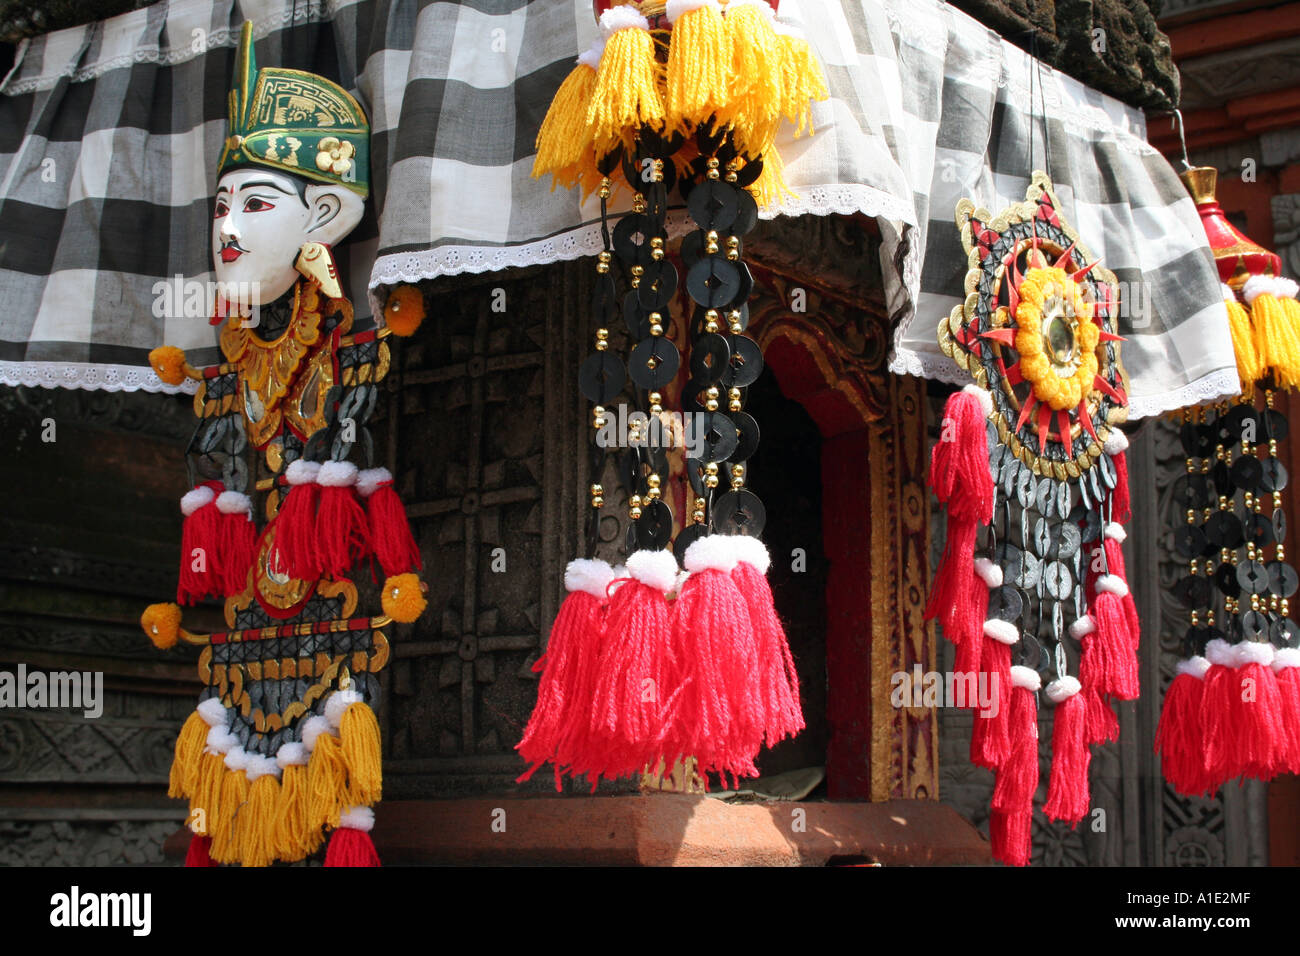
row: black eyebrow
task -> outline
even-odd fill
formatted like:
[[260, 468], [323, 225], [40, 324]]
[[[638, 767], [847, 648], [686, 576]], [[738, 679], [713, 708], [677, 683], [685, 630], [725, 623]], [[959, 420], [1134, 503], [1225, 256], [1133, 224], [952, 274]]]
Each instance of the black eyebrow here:
[[296, 195], [293, 191], [284, 188], [272, 181], [266, 180], [257, 180], [253, 181], [248, 181], [240, 185], [240, 190], [245, 190], [253, 187], [266, 186], [276, 190], [286, 195]]

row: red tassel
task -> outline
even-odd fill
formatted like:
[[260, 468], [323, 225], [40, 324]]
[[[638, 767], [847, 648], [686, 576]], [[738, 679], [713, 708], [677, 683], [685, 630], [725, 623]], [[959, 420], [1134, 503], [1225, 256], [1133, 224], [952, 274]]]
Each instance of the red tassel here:
[[1055, 702], [1051, 768], [1048, 795], [1043, 811], [1049, 820], [1063, 820], [1070, 823], [1072, 828], [1086, 815], [1090, 799], [1088, 773], [1091, 753], [1085, 739], [1086, 727], [1086, 699], [1080, 694], [1081, 686], [1077, 679], [1067, 676], [1053, 681], [1047, 688], [1047, 696]]
[[358, 492], [365, 498], [368, 523], [368, 536], [371, 547], [387, 577], [423, 568], [418, 546], [413, 536], [405, 510], [392, 484], [393, 479], [387, 469], [377, 468], [359, 472], [357, 483]]
[[987, 710], [981, 708], [977, 702], [974, 708], [970, 756], [973, 763], [994, 771], [1009, 759], [1011, 752], [1010, 730], [1011, 664], [1011, 645], [1019, 640], [1018, 630], [1010, 622], [994, 619], [986, 622], [982, 642], [982, 653], [980, 673], [991, 702]]
[[369, 552], [369, 546], [366, 514], [357, 498], [355, 487], [358, 470], [352, 463], [344, 461], [329, 461], [322, 464], [317, 481], [321, 489], [317, 515], [316, 540], [324, 574], [337, 579], [345, 577], [353, 566]]
[[1039, 784], [1039, 765], [1036, 693], [1042, 683], [1038, 673], [1024, 666], [1014, 666], [1010, 669], [1011, 677], [1010, 709], [1008, 717], [1009, 755], [998, 769], [992, 798], [991, 839], [993, 856], [1008, 865], [1023, 866], [1028, 864], [1031, 856], [1031, 828], [1034, 796]]
[[1275, 675], [1279, 693], [1281, 719], [1285, 734], [1278, 746], [1277, 761], [1279, 772], [1300, 773], [1300, 649], [1292, 648], [1276, 649], [1272, 666]]
[[673, 607], [673, 651], [676, 677], [674, 693], [681, 692], [680, 705], [672, 711], [664, 757], [695, 755], [702, 771], [714, 771], [738, 777], [758, 776], [754, 758], [761, 747], [764, 729], [763, 701], [759, 676], [752, 664], [758, 657], [757, 640], [744, 599], [730, 575], [738, 560], [732, 536], [712, 534], [696, 541], [688, 548], [683, 560], [689, 574]]
[[932, 449], [931, 464], [928, 480], [941, 504], [946, 504], [949, 515], [984, 524], [990, 520], [993, 511], [994, 489], [988, 460], [986, 422], [991, 410], [991, 398], [986, 391], [972, 385], [950, 395], [946, 402], [939, 440]]
[[556, 790], [561, 791], [561, 763], [558, 756], [566, 728], [578, 716], [585, 732], [588, 721], [586, 706], [593, 692], [592, 680], [604, 627], [604, 610], [607, 605], [606, 591], [614, 574], [605, 561], [580, 559], [569, 563], [565, 575], [565, 585], [569, 592], [557, 614], [548, 639], [546, 653], [532, 669], [541, 673], [537, 700], [521, 740], [515, 748], [531, 766], [515, 782], [527, 781], [544, 762], [554, 762]]
[[191, 837], [184, 866], [189, 867], [213, 867], [217, 865], [210, 858], [211, 837], [194, 833]]
[[1072, 624], [1071, 633], [1082, 641], [1079, 675], [1080, 682], [1102, 694], [1130, 701], [1138, 696], [1139, 686], [1136, 656], [1121, 598], [1113, 588], [1124, 587], [1122, 581], [1111, 574], [1098, 578], [1098, 592], [1092, 603], [1089, 614]]
[[1240, 774], [1262, 780], [1269, 780], [1278, 773], [1288, 750], [1288, 729], [1283, 721], [1283, 705], [1272, 664], [1275, 653], [1273, 646], [1266, 642], [1244, 641], [1234, 646], [1238, 691], [1230, 696], [1229, 722], [1236, 734], [1235, 760]]
[[1032, 852], [1032, 811], [1027, 812], [1005, 813], [993, 810], [990, 817], [990, 833], [991, 851], [994, 858], [1010, 866], [1024, 867], [1030, 865]]
[[669, 663], [672, 612], [665, 595], [675, 584], [677, 564], [669, 551], [638, 551], [629, 557], [628, 570], [633, 578], [618, 585], [609, 602], [604, 638], [598, 655], [589, 715], [589, 734], [586, 740], [575, 740], [575, 752], [570, 755], [573, 774], [586, 774], [594, 790], [601, 777], [614, 778], [635, 773], [654, 760], [664, 735], [665, 717], [672, 681]]
[[181, 557], [177, 594], [177, 604], [193, 604], [207, 597], [224, 597], [221, 564], [221, 516], [215, 504], [216, 496], [223, 490], [220, 482], [205, 482], [186, 493], [181, 500], [181, 509], [185, 517], [182, 532]]
[[1204, 678], [1211, 665], [1207, 658], [1196, 656], [1178, 663], [1177, 672], [1166, 693], [1156, 734], [1154, 750], [1160, 755], [1163, 775], [1178, 792], [1186, 796], [1202, 796], [1217, 788], [1218, 782], [1211, 780], [1206, 765], [1206, 753], [1202, 719], [1202, 709], [1205, 687]]
[[1113, 429], [1104, 444], [1105, 451], [1110, 452], [1116, 475], [1115, 484], [1111, 494], [1111, 520], [1123, 525], [1128, 524], [1131, 519], [1131, 512], [1126, 451], [1128, 447], [1127, 437], [1119, 429]]
[[364, 830], [344, 826], [334, 830], [331, 834], [324, 862], [325, 867], [378, 867], [382, 865], [369, 833]]
[[1205, 654], [1211, 665], [1205, 674], [1201, 718], [1208, 787], [1215, 789], [1223, 782], [1237, 776], [1255, 776], [1265, 779], [1273, 775], [1280, 743], [1285, 741], [1285, 729], [1281, 725], [1281, 701], [1271, 668], [1252, 659], [1267, 655], [1271, 645], [1248, 642], [1233, 646], [1216, 638], [1208, 643]]
[[1127, 586], [1127, 578], [1122, 548], [1122, 543], [1126, 537], [1124, 530], [1118, 523], [1112, 522], [1105, 528], [1104, 548], [1108, 573], [1126, 582], [1122, 602], [1132, 640], [1134, 651], [1138, 650], [1140, 639], [1140, 622], [1134, 599]]
[[219, 535], [221, 559], [222, 596], [229, 596], [243, 591], [248, 584], [249, 573], [256, 557], [256, 530], [252, 517], [252, 503], [247, 495], [232, 491], [225, 491], [217, 496], [215, 503], [219, 514]]
[[961, 644], [962, 635], [976, 633], [983, 620], [986, 604], [979, 607], [970, 590], [977, 527], [973, 520], [962, 519], [949, 514], [946, 523], [947, 532], [944, 549], [925, 610], [925, 620], [938, 619], [944, 635], [955, 644]]
[[1120, 730], [1118, 718], [1113, 708], [1103, 696], [1095, 689], [1084, 686], [1082, 693], [1085, 697], [1085, 742], [1089, 745], [1110, 743], [1119, 739]]
[[739, 561], [732, 572], [732, 579], [744, 599], [754, 632], [758, 655], [756, 663], [762, 706], [765, 744], [769, 747], [787, 737], [793, 737], [805, 728], [805, 723], [801, 708], [798, 676], [786, 635], [776, 611], [772, 594], [766, 575], [771, 558], [760, 540], [742, 534], [733, 541]]
[[290, 488], [280, 504], [274, 521], [275, 533], [275, 550], [278, 554], [278, 570], [292, 578], [300, 580], [316, 580], [323, 572], [323, 559], [316, 542], [316, 516], [320, 493], [317, 479], [321, 468], [319, 464], [298, 459], [288, 465], [285, 473]]

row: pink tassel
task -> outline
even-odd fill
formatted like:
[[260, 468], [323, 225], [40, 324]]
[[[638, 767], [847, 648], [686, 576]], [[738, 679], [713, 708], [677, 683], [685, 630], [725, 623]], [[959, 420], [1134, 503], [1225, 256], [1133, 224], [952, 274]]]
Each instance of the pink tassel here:
[[215, 503], [220, 516], [219, 534], [221, 555], [222, 595], [228, 596], [242, 592], [249, 584], [249, 573], [256, 558], [256, 530], [252, 517], [252, 503], [248, 496], [239, 492], [225, 491], [217, 496]]
[[800, 701], [798, 676], [785, 633], [775, 609], [771, 590], [766, 577], [771, 558], [762, 542], [755, 538], [741, 535], [734, 540], [738, 562], [732, 572], [732, 579], [745, 601], [758, 649], [757, 670], [760, 680], [765, 744], [770, 747], [782, 739], [795, 736], [805, 727]]
[[1285, 734], [1278, 745], [1277, 763], [1279, 772], [1300, 773], [1300, 648], [1282, 648], [1275, 651], [1272, 667], [1275, 674], [1279, 693], [1281, 724]]
[[515, 748], [531, 766], [515, 782], [527, 781], [546, 761], [554, 761], [556, 790], [561, 791], [561, 765], [558, 757], [565, 728], [578, 715], [584, 728], [588, 724], [585, 703], [592, 698], [591, 679], [603, 635], [607, 588], [614, 573], [605, 561], [579, 559], [569, 563], [565, 575], [565, 586], [569, 593], [558, 611], [548, 639], [546, 653], [532, 669], [541, 673], [537, 700], [521, 740]]
[[365, 512], [357, 498], [355, 488], [358, 470], [354, 464], [344, 461], [329, 461], [322, 464], [316, 481], [321, 488], [316, 523], [316, 543], [323, 573], [335, 579], [345, 578], [351, 568], [369, 552], [368, 530]]
[[1065, 820], [1073, 827], [1086, 815], [1090, 798], [1088, 772], [1091, 754], [1085, 739], [1086, 727], [1086, 700], [1080, 693], [1080, 681], [1066, 675], [1054, 681], [1046, 688], [1047, 696], [1055, 703], [1051, 769], [1048, 794], [1043, 810], [1049, 820]]
[[995, 858], [1009, 865], [1020, 866], [1028, 865], [1031, 855], [1031, 829], [1034, 795], [1039, 783], [1039, 768], [1036, 694], [1042, 683], [1038, 673], [1022, 665], [1010, 668], [1012, 688], [1008, 720], [1009, 756], [998, 769], [992, 800], [990, 830], [992, 852]]
[[1202, 796], [1217, 788], [1219, 781], [1212, 781], [1207, 771], [1205, 742], [1202, 729], [1202, 708], [1205, 689], [1204, 677], [1212, 665], [1205, 657], [1195, 656], [1179, 662], [1176, 675], [1166, 693], [1156, 734], [1154, 750], [1160, 755], [1163, 775], [1178, 792], [1186, 796]]
[[762, 691], [754, 661], [758, 659], [758, 643], [745, 600], [734, 584], [732, 573], [738, 559], [733, 536], [710, 535], [693, 542], [683, 558], [688, 575], [674, 604], [673, 651], [676, 678], [674, 694], [680, 689], [680, 706], [675, 710], [666, 740], [665, 757], [695, 755], [701, 769], [743, 777], [758, 775], [754, 760], [761, 746], [764, 730]]
[[209, 596], [224, 597], [221, 564], [221, 516], [214, 502], [222, 489], [221, 482], [201, 483], [181, 498], [181, 510], [185, 518], [182, 531], [181, 558], [177, 594], [177, 604], [194, 604]]
[[392, 474], [383, 468], [364, 470], [358, 474], [357, 491], [365, 499], [368, 523], [368, 536], [371, 547], [387, 577], [423, 568], [420, 551], [412, 533], [405, 510], [393, 486]]
[[970, 756], [973, 763], [994, 771], [1008, 760], [1011, 754], [1010, 728], [1011, 724], [1011, 646], [1019, 640], [1019, 631], [1011, 622], [994, 619], [985, 622], [982, 644], [982, 657], [980, 670], [992, 704], [986, 711], [975, 703]]
[[323, 560], [316, 543], [316, 516], [320, 490], [317, 480], [321, 468], [320, 464], [298, 459], [288, 465], [285, 475], [289, 488], [280, 505], [274, 521], [275, 535], [275, 551], [278, 555], [277, 570], [294, 579], [312, 581], [320, 577], [323, 571]]
[[665, 596], [675, 585], [678, 565], [669, 551], [638, 551], [627, 559], [631, 579], [617, 585], [608, 604], [605, 634], [597, 661], [589, 718], [589, 734], [585, 743], [579, 740], [571, 759], [574, 774], [586, 774], [594, 790], [601, 777], [614, 778], [636, 773], [653, 760], [665, 733], [666, 695], [670, 694], [672, 675], [670, 668], [672, 610]]

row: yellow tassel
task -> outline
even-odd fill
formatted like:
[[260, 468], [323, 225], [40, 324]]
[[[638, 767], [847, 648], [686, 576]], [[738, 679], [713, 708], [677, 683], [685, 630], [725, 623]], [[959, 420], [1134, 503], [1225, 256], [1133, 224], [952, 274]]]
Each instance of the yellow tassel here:
[[772, 148], [762, 156], [763, 168], [758, 178], [749, 188], [759, 206], [764, 208], [780, 204], [786, 197], [797, 198], [795, 193], [785, 183], [783, 174], [784, 164], [777, 150]]
[[221, 779], [218, 811], [215, 818], [209, 816], [209, 834], [211, 838], [210, 855], [215, 861], [228, 863], [238, 862], [240, 858], [240, 847], [235, 835], [235, 819], [249, 798], [249, 784], [244, 770], [231, 771], [227, 768]]
[[1249, 315], [1235, 297], [1224, 298], [1228, 313], [1230, 330], [1243, 393], [1248, 395], [1253, 393], [1254, 384], [1263, 377], [1264, 371], [1254, 340], [1254, 332], [1251, 327]]
[[594, 148], [586, 119], [596, 81], [596, 69], [584, 62], [580, 62], [563, 82], [554, 97], [541, 126], [536, 141], [537, 153], [531, 175], [536, 178], [549, 173], [553, 175], [552, 190], [559, 184], [569, 188], [576, 182], [577, 174], [585, 153], [590, 154]]
[[781, 117], [782, 95], [782, 55], [773, 26], [770, 5], [760, 2], [730, 3], [726, 9], [725, 22], [733, 49], [729, 107], [725, 112], [734, 129], [733, 136], [738, 147], [749, 156], [757, 156], [766, 152], [774, 141]]
[[309, 827], [316, 829], [323, 827], [334, 828], [338, 826], [342, 805], [347, 800], [348, 772], [346, 761], [338, 738], [328, 733], [321, 733], [317, 738], [308, 763], [308, 800], [307, 819]]
[[301, 860], [315, 851], [324, 839], [319, 828], [311, 829], [308, 820], [308, 770], [306, 765], [297, 764], [284, 767], [279, 794], [279, 801], [275, 811], [273, 842], [277, 859], [288, 861]]
[[1251, 305], [1251, 317], [1255, 332], [1254, 340], [1259, 358], [1264, 368], [1272, 374], [1278, 387], [1291, 388], [1300, 383], [1300, 339], [1294, 326], [1288, 321], [1280, 301], [1269, 292], [1255, 296]]
[[777, 42], [781, 55], [782, 88], [781, 93], [781, 112], [795, 127], [795, 137], [800, 136], [806, 130], [810, 135], [814, 132], [811, 121], [810, 102], [826, 100], [829, 96], [821, 66], [806, 41], [787, 33], [778, 33]]
[[731, 38], [716, 0], [705, 0], [704, 5], [681, 14], [672, 24], [665, 80], [665, 106], [670, 127], [686, 131], [705, 124], [716, 114], [721, 115], [729, 104], [729, 74], [732, 58]]
[[199, 774], [199, 764], [209, 729], [208, 725], [196, 710], [187, 719], [177, 739], [174, 750], [174, 757], [170, 772], [168, 796], [174, 798], [184, 798], [192, 796], [195, 791]]
[[368, 806], [381, 800], [382, 786], [382, 751], [379, 727], [373, 711], [364, 703], [357, 702], [349, 705], [344, 712], [340, 722], [340, 736], [342, 752], [347, 765], [349, 778], [349, 803], [358, 806]]
[[274, 832], [281, 785], [274, 775], [269, 773], [258, 776], [251, 784], [247, 802], [241, 808], [235, 820], [235, 829], [240, 859], [243, 865], [249, 867], [261, 867], [270, 865], [275, 858]]
[[[656, 60], [654, 41], [648, 30], [637, 26], [625, 26], [614, 31], [607, 39], [598, 70], [586, 121], [598, 153], [604, 154], [617, 143], [624, 132], [643, 126], [662, 127], [666, 115], [659, 88], [661, 68]], [[626, 19], [629, 7], [613, 7], [602, 16], [602, 25], [615, 13]]]
[[190, 805], [190, 823], [195, 832], [210, 835], [219, 813], [221, 786], [225, 772], [223, 754], [211, 753], [203, 753], [199, 760], [195, 786]]

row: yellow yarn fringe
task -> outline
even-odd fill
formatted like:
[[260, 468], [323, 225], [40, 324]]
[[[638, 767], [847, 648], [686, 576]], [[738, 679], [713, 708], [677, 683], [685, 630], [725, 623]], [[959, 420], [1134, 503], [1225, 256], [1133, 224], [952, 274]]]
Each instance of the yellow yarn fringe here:
[[215, 817], [209, 815], [210, 856], [219, 862], [232, 863], [240, 860], [240, 847], [234, 831], [236, 818], [248, 799], [250, 786], [244, 770], [232, 771], [227, 769], [222, 775], [218, 811]]
[[777, 150], [772, 149], [763, 155], [763, 168], [758, 178], [749, 188], [760, 206], [765, 207], [777, 205], [787, 197], [797, 198], [796, 194], [786, 185], [783, 174], [784, 164]]
[[659, 88], [662, 68], [656, 59], [654, 40], [648, 31], [634, 27], [627, 27], [616, 31], [608, 38], [600, 62], [586, 118], [589, 135], [599, 153], [604, 154], [617, 142], [626, 130], [640, 126], [663, 127], [665, 112]]
[[291, 765], [284, 768], [279, 793], [279, 801], [275, 810], [273, 832], [274, 851], [277, 858], [289, 862], [300, 860], [314, 852], [324, 840], [319, 828], [312, 829], [308, 820], [308, 770], [306, 765]]
[[355, 806], [368, 806], [380, 800], [382, 791], [382, 753], [379, 727], [373, 711], [364, 703], [358, 702], [347, 707], [340, 721], [340, 733], [341, 747], [349, 775], [349, 802]]
[[1271, 371], [1278, 386], [1290, 389], [1300, 384], [1300, 327], [1288, 317], [1287, 312], [1281, 301], [1271, 294], [1265, 293], [1255, 297], [1251, 305], [1251, 317], [1255, 332], [1254, 339], [1257, 354], [1262, 365]]
[[771, 147], [780, 123], [783, 96], [782, 53], [769, 17], [752, 4], [728, 9], [724, 19], [732, 48], [730, 87], [730, 101], [724, 114], [733, 126], [733, 137], [738, 147], [750, 156], [764, 154]]
[[251, 785], [248, 800], [241, 808], [235, 819], [235, 834], [242, 866], [253, 867], [268, 866], [275, 858], [274, 836], [280, 791], [280, 783], [273, 774], [267, 774], [258, 777]]
[[219, 813], [222, 780], [226, 772], [223, 754], [205, 753], [200, 756], [193, 795], [190, 804], [190, 822], [195, 823], [195, 810], [203, 810], [203, 833], [210, 836]]
[[1245, 309], [1236, 299], [1225, 299], [1229, 319], [1229, 323], [1241, 385], [1244, 394], [1253, 394], [1254, 384], [1263, 377], [1265, 370], [1255, 346], [1254, 337], [1249, 315]]
[[343, 803], [348, 799], [348, 767], [339, 740], [331, 734], [320, 733], [308, 762], [308, 799], [307, 820], [310, 828], [317, 829], [323, 827], [334, 828], [338, 826]]
[[729, 74], [733, 57], [732, 38], [722, 15], [716, 7], [704, 6], [683, 14], [672, 24], [665, 81], [665, 106], [672, 126], [685, 132], [694, 126], [706, 124], [714, 114], [723, 114], [730, 103]]
[[552, 191], [558, 184], [570, 188], [578, 182], [584, 155], [590, 156], [594, 148], [589, 127], [586, 120], [596, 82], [597, 73], [592, 67], [580, 63], [570, 73], [558, 90], [543, 121], [536, 140], [537, 153], [532, 173], [532, 177], [539, 177], [547, 173], [553, 174]]
[[806, 41], [788, 34], [778, 34], [777, 42], [781, 55], [782, 90], [781, 95], [781, 112], [795, 127], [795, 137], [801, 136], [805, 130], [811, 135], [814, 131], [811, 120], [810, 100], [822, 101], [828, 98], [829, 94], [820, 64]]
[[174, 750], [174, 759], [170, 770], [168, 796], [174, 798], [187, 798], [194, 794], [199, 773], [199, 760], [202, 755], [209, 727], [196, 710], [187, 719], [177, 739]]

